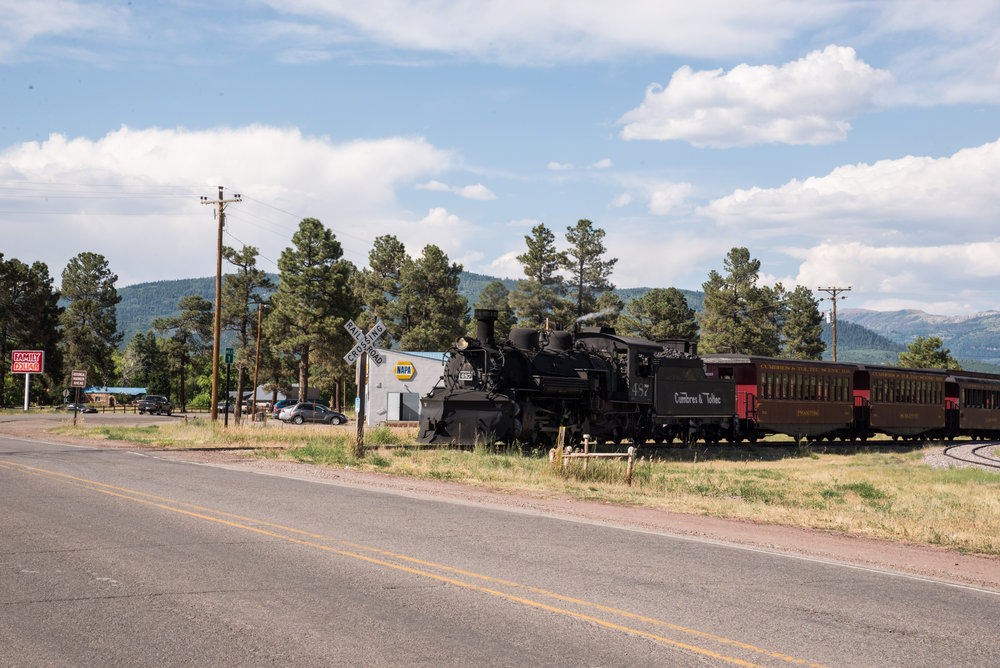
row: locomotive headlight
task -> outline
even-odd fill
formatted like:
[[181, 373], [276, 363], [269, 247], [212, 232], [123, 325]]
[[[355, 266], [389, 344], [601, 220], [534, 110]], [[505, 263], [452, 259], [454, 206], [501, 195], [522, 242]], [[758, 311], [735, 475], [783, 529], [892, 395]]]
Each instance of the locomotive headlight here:
[[458, 350], [463, 351], [478, 344], [477, 340], [473, 338], [464, 337], [460, 337], [456, 340], [455, 345]]

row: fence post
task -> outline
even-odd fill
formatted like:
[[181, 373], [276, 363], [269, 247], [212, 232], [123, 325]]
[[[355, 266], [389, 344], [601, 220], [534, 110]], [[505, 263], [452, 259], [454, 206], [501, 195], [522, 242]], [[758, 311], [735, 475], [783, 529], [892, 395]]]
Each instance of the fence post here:
[[632, 475], [636, 449], [633, 445], [628, 448], [628, 461], [626, 475], [626, 481], [628, 486], [631, 486]]
[[583, 472], [585, 479], [588, 472], [589, 453], [589, 435], [585, 434], [583, 443], [584, 453]]

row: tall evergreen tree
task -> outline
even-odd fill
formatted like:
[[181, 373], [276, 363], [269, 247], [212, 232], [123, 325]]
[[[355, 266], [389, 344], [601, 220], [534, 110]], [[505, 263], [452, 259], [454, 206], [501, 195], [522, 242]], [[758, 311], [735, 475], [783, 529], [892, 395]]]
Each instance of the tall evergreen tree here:
[[[576, 320], [587, 314], [598, 311], [598, 298], [601, 293], [615, 289], [608, 279], [617, 262], [617, 258], [603, 259], [606, 252], [603, 242], [605, 231], [595, 227], [591, 221], [582, 218], [576, 225], [567, 228], [566, 238], [570, 248], [563, 254], [561, 266], [570, 272], [569, 287], [569, 296], [573, 303], [572, 312]], [[568, 326], [569, 322], [562, 325]]]
[[402, 350], [421, 350], [426, 351], [445, 350], [466, 330], [468, 303], [458, 290], [462, 265], [449, 263], [447, 255], [436, 245], [428, 245], [423, 249], [422, 256], [406, 263], [401, 273], [402, 290], [398, 303], [405, 316], [400, 342]]
[[222, 297], [222, 318], [224, 328], [234, 333], [236, 378], [236, 412], [234, 417], [239, 421], [243, 408], [242, 402], [247, 374], [252, 372], [256, 352], [258, 317], [258, 310], [267, 299], [262, 292], [274, 289], [274, 282], [256, 264], [258, 250], [252, 246], [244, 246], [241, 252], [229, 247], [223, 247], [223, 257], [237, 269], [235, 274], [226, 274]]
[[404, 246], [394, 235], [383, 235], [376, 238], [368, 257], [369, 267], [356, 273], [354, 279], [355, 294], [366, 311], [356, 323], [366, 330], [373, 326], [376, 318], [384, 322], [392, 341], [400, 340], [402, 325], [402, 318], [396, 303], [401, 293], [401, 271], [408, 260]]
[[64, 360], [68, 368], [88, 371], [88, 382], [97, 385], [109, 385], [114, 375], [113, 355], [123, 336], [118, 332], [116, 308], [121, 299], [116, 290], [117, 275], [111, 272], [104, 256], [90, 252], [82, 252], [70, 260], [62, 274], [61, 295], [68, 303], [60, 317], [62, 328]]
[[45, 354], [44, 383], [35, 383], [30, 387], [34, 400], [42, 399], [44, 387], [56, 387], [62, 384], [62, 356], [59, 348], [60, 334], [58, 330], [59, 318], [62, 310], [58, 305], [59, 293], [54, 290], [52, 278], [45, 263], [35, 261], [30, 267], [15, 258], [5, 261], [0, 252], [0, 407], [13, 403], [13, 398], [7, 396], [6, 371], [11, 368], [10, 351], [17, 349], [43, 350]]
[[532, 229], [532, 234], [524, 237], [528, 250], [517, 257], [523, 268], [526, 279], [519, 281], [509, 296], [509, 303], [516, 313], [518, 325], [526, 327], [542, 327], [556, 310], [565, 291], [562, 276], [557, 273], [565, 260], [565, 255], [555, 248], [555, 235], [541, 222]]
[[782, 347], [783, 356], [794, 359], [821, 360], [826, 345], [822, 340], [822, 330], [823, 316], [818, 307], [818, 302], [809, 289], [803, 286], [798, 286], [789, 293], [785, 301], [784, 320], [782, 331], [783, 342]]
[[672, 287], [665, 289], [653, 289], [628, 303], [617, 320], [616, 327], [622, 333], [633, 335], [651, 340], [668, 339], [682, 339], [695, 342], [698, 337], [698, 327], [694, 310], [689, 307], [683, 292]]
[[178, 305], [180, 311], [179, 315], [171, 318], [159, 318], [153, 321], [152, 327], [163, 334], [170, 333], [170, 337], [165, 344], [165, 350], [170, 366], [171, 373], [178, 377], [178, 399], [183, 412], [187, 407], [188, 371], [194, 372], [194, 367], [200, 358], [210, 358], [213, 345], [214, 315], [214, 305], [199, 295], [190, 295], [181, 299]]
[[344, 355], [355, 343], [343, 327], [346, 321], [356, 316], [360, 306], [351, 287], [354, 265], [342, 258], [342, 247], [331, 231], [315, 218], [307, 218], [302, 220], [292, 239], [293, 245], [285, 249], [279, 258], [280, 282], [273, 299], [274, 306], [272, 316], [268, 321], [271, 328], [271, 338], [278, 350], [291, 354], [298, 361], [299, 401], [306, 401], [309, 387], [311, 356], [316, 349], [329, 348]]
[[170, 381], [169, 364], [165, 348], [165, 342], [158, 340], [153, 331], [147, 333], [139, 332], [134, 335], [127, 345], [120, 358], [119, 374], [122, 384], [127, 387], [146, 387], [147, 393], [166, 395], [170, 393]]
[[952, 357], [949, 349], [943, 347], [943, 339], [934, 336], [924, 337], [918, 336], [915, 340], [908, 344], [907, 350], [899, 353], [897, 366], [909, 368], [936, 368], [956, 370], [961, 370], [962, 368], [958, 361]]
[[776, 356], [780, 346], [780, 324], [783, 316], [781, 299], [784, 293], [780, 285], [770, 288], [757, 286], [760, 261], [751, 258], [747, 248], [731, 248], [724, 262], [728, 274], [724, 277], [714, 270], [710, 271], [708, 280], [702, 286], [705, 293], [702, 312], [698, 318], [701, 332], [700, 349], [706, 353], [735, 353]]

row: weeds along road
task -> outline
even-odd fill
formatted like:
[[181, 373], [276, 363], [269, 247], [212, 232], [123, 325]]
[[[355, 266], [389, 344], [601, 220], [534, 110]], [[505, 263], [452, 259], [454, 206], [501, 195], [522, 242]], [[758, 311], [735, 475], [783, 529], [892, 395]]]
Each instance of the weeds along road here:
[[129, 450], [92, 448], [0, 435], [0, 665], [554, 665], [703, 666], [707, 665], [962, 666], [991, 665], [1000, 654], [1000, 638], [986, 621], [1000, 617], [1000, 592], [708, 542], [450, 501], [201, 465]]

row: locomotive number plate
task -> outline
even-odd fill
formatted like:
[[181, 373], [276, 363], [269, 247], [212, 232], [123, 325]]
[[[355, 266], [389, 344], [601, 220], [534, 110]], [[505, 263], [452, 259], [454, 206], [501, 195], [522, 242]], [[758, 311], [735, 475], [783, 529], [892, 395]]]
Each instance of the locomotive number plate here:
[[473, 373], [470, 371], [460, 371], [459, 376], [459, 381], [473, 381]]

